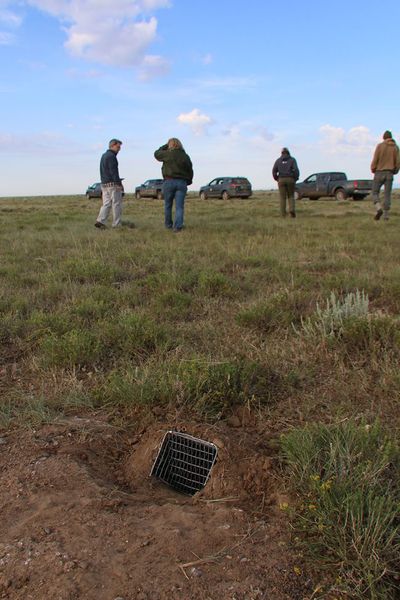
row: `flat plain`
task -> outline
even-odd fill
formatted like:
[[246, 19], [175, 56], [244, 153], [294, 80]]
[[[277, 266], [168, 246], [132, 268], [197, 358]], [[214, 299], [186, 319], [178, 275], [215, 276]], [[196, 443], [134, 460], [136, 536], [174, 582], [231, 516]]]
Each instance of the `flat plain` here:
[[[0, 450], [2, 481], [0, 500], [5, 516], [1, 529], [0, 558], [5, 571], [0, 581], [1, 598], [111, 599], [206, 598], [238, 599], [398, 598], [400, 463], [398, 444], [400, 373], [400, 211], [396, 194], [389, 222], [374, 222], [371, 202], [298, 201], [296, 220], [279, 218], [277, 192], [256, 192], [250, 200], [200, 200], [192, 193], [186, 202], [186, 228], [176, 235], [164, 229], [161, 201], [125, 199], [124, 218], [129, 226], [101, 231], [93, 228], [99, 202], [79, 197], [0, 198]], [[147, 478], [163, 432], [177, 428], [215, 442], [220, 448], [220, 460], [203, 497], [183, 500]]]

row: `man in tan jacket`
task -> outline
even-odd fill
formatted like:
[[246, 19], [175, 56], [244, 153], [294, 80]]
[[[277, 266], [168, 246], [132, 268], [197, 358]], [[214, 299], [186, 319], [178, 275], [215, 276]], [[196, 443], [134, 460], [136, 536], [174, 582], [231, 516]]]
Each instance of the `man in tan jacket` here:
[[[393, 183], [393, 176], [399, 172], [400, 168], [400, 154], [398, 146], [393, 139], [391, 131], [385, 131], [383, 135], [383, 142], [377, 145], [371, 165], [371, 170], [374, 175], [372, 190], [373, 201], [377, 210], [374, 219], [379, 220], [383, 214], [384, 220], [388, 220], [391, 203], [391, 195]], [[379, 195], [382, 185], [384, 185], [384, 203], [382, 211]]]

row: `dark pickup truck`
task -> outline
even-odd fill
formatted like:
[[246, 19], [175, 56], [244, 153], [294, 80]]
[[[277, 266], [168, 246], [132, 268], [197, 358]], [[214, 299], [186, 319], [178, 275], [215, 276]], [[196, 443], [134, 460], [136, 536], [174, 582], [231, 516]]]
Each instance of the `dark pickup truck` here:
[[372, 180], [348, 180], [346, 174], [342, 172], [327, 172], [312, 174], [302, 182], [296, 183], [296, 196], [298, 199], [303, 198], [308, 198], [314, 200], [324, 197], [333, 197], [337, 200], [343, 200], [350, 198], [357, 200], [363, 199], [372, 192]]

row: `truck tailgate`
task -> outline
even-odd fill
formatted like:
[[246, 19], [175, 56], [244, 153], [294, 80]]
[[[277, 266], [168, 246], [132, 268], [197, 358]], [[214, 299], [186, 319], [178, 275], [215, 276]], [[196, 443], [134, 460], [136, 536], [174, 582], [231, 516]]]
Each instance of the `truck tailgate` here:
[[366, 190], [372, 188], [372, 180], [351, 180], [347, 182], [353, 186], [354, 186], [354, 189]]

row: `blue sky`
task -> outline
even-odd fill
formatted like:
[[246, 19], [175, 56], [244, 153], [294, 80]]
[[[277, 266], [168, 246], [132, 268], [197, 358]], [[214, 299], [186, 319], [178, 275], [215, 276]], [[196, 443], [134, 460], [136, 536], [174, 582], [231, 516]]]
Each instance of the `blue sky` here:
[[146, 179], [159, 176], [160, 168], [153, 158], [154, 150], [172, 136], [181, 138], [196, 168], [193, 190], [219, 175], [243, 175], [249, 177], [255, 188], [272, 188], [271, 166], [283, 146], [288, 146], [296, 157], [303, 177], [318, 170], [346, 170], [351, 177], [368, 177], [372, 150], [387, 127], [400, 136], [398, 113], [400, 89], [396, 42], [400, 11], [399, 1], [390, 0], [380, 5], [369, 1], [353, 0], [268, 2], [259, 0], [96, 0], [0, 0], [0, 98], [1, 106], [0, 145], [2, 172], [0, 195], [81, 193], [98, 178], [99, 157], [112, 136], [125, 141], [119, 157], [121, 173], [129, 190]]

